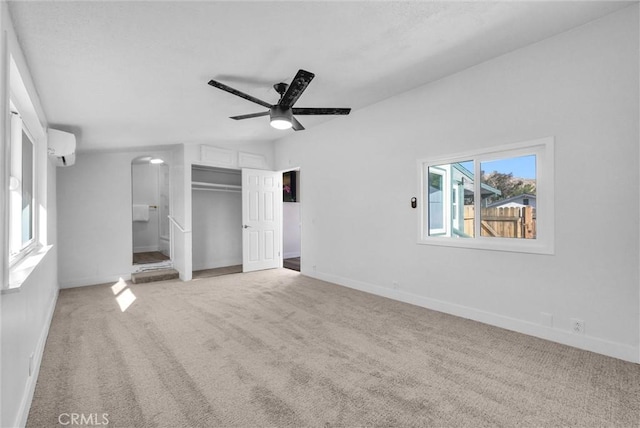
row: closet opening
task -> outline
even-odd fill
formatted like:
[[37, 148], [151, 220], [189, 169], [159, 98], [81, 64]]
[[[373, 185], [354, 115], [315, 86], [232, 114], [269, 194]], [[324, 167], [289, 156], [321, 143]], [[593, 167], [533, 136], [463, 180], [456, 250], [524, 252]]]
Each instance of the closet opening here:
[[193, 279], [217, 276], [232, 273], [242, 273], [243, 254], [242, 231], [242, 177], [241, 170], [192, 165], [192, 249]]

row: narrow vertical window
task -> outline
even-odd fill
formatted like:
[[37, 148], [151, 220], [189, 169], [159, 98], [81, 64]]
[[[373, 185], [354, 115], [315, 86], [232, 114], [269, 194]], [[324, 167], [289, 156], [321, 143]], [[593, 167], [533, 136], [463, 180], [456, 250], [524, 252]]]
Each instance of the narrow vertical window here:
[[10, 257], [14, 259], [27, 249], [34, 241], [34, 172], [34, 143], [23, 127], [22, 121], [19, 115], [14, 113], [11, 120], [10, 165], [10, 199], [9, 220], [10, 224], [9, 231]]
[[466, 207], [467, 202], [473, 204], [473, 161], [468, 161], [442, 164], [428, 167], [428, 174], [429, 230], [429, 236], [466, 237], [473, 236], [473, 212]]
[[428, 186], [429, 190], [428, 194], [429, 202], [429, 235], [442, 235], [446, 234], [446, 230], [445, 219], [446, 215], [445, 210], [445, 175], [446, 171], [440, 166], [435, 167], [429, 167], [428, 182]]
[[21, 212], [21, 245], [23, 246], [33, 239], [33, 183], [33, 144], [25, 132], [22, 132], [22, 167]]
[[452, 163], [452, 194], [456, 196], [452, 201], [452, 232], [453, 236], [463, 238], [469, 238], [474, 236], [474, 222], [475, 214], [473, 209], [474, 197], [474, 165], [472, 160], [464, 160], [464, 161]]

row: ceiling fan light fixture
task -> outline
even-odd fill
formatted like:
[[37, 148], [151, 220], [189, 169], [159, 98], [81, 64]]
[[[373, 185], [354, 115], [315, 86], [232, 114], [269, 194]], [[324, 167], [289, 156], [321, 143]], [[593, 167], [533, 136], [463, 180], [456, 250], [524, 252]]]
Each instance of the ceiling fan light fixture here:
[[277, 105], [270, 108], [270, 125], [274, 128], [282, 130], [290, 129], [292, 126], [292, 112], [290, 108], [284, 109]]
[[292, 127], [292, 123], [287, 120], [279, 119], [272, 119], [270, 123], [272, 127], [280, 130], [284, 130], [289, 129]]

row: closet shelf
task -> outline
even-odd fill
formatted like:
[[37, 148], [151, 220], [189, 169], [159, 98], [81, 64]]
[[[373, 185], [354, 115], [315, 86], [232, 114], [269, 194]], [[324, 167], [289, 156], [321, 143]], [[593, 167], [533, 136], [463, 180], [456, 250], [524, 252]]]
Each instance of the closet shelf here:
[[241, 192], [242, 188], [241, 185], [224, 184], [220, 184], [204, 182], [192, 182], [192, 189], [195, 190], [220, 191], [224, 191]]

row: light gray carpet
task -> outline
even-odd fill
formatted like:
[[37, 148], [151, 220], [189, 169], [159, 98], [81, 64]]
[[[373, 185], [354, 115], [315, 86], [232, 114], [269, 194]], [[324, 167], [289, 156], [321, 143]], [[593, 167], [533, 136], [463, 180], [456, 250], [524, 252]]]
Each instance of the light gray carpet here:
[[436, 426], [440, 427], [519, 426], [637, 427], [640, 423], [640, 366], [307, 278], [292, 270], [282, 269], [245, 274], [234, 274], [184, 283], [175, 281], [127, 286], [137, 299], [123, 313], [109, 285], [62, 290], [57, 304], [28, 421], [28, 427], [57, 427], [60, 413], [107, 414], [111, 427], [229, 427]]

